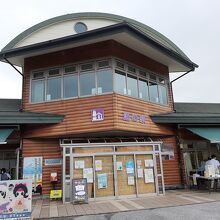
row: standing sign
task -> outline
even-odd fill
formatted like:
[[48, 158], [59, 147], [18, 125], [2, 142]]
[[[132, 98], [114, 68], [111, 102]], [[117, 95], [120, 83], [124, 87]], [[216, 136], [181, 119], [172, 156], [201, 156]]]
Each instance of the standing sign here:
[[42, 194], [42, 162], [43, 158], [41, 157], [26, 157], [24, 158], [23, 167], [23, 179], [31, 179], [32, 181], [32, 189], [33, 193], [40, 194]]
[[73, 203], [88, 203], [88, 192], [87, 179], [85, 178], [79, 178], [77, 179], [73, 179], [72, 182], [72, 186], [73, 188], [72, 187], [73, 199]]
[[31, 218], [32, 200], [32, 184], [31, 180], [10, 180], [6, 181], [0, 181], [0, 219], [24, 219], [28, 218], [29, 219]]

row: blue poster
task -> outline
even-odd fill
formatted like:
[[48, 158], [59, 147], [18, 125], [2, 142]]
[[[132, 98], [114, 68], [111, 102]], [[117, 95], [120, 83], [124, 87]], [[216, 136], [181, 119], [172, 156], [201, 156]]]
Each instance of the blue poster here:
[[126, 172], [127, 174], [131, 174], [132, 173], [133, 175], [134, 171], [134, 161], [132, 160], [127, 160], [126, 163]]
[[98, 180], [98, 189], [107, 189], [107, 174], [105, 173], [101, 174], [97, 174]]

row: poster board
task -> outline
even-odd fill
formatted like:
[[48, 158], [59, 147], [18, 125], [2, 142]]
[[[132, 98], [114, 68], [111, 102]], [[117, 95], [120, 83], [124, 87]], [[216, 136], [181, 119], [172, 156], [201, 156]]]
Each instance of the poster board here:
[[25, 180], [16, 180], [0, 181], [0, 192], [1, 190], [0, 199], [0, 219], [30, 219], [32, 214], [31, 209], [32, 211], [32, 181], [31, 179], [27, 179]]
[[76, 178], [78, 179], [73, 179], [72, 182], [72, 186], [73, 202], [74, 204], [81, 203], [88, 203], [88, 190], [87, 179], [85, 178]]
[[31, 179], [32, 181], [32, 190], [33, 194], [42, 194], [42, 165], [43, 157], [24, 157], [23, 166], [23, 179]]

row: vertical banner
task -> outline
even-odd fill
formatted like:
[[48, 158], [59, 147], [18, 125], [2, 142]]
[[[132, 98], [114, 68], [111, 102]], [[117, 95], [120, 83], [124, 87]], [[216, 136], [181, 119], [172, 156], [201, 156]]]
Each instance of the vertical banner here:
[[25, 180], [16, 180], [0, 181], [0, 219], [30, 219], [31, 217], [32, 203], [32, 181], [29, 179]]
[[23, 179], [31, 179], [32, 181], [32, 188], [33, 194], [42, 194], [42, 162], [43, 158], [41, 157], [25, 157], [23, 163]]

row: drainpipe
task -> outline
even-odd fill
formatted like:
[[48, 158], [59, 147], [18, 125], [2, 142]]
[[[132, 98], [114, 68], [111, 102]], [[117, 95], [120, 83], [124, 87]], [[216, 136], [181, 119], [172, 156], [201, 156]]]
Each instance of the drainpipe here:
[[22, 77], [22, 89], [21, 104], [21, 109], [19, 109], [19, 111], [23, 111], [23, 93], [24, 87], [23, 89], [24, 85], [24, 74], [23, 76], [22, 72], [21, 72], [6, 58], [3, 59], [18, 72]]
[[195, 70], [195, 68], [193, 68], [191, 69], [180, 76], [170, 82], [171, 94], [172, 94], [173, 108], [174, 113], [175, 112], [174, 99], [173, 92], [173, 88], [172, 83], [176, 81], [189, 73]]

